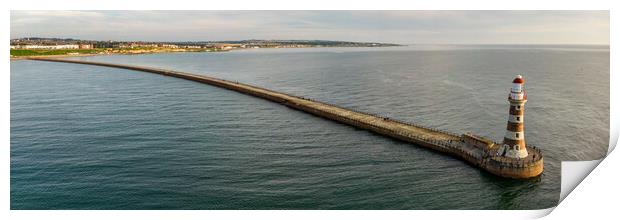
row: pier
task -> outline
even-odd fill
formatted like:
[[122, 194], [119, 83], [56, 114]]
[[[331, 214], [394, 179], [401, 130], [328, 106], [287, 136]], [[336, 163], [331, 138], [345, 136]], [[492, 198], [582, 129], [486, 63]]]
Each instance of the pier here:
[[450, 155], [488, 172], [495, 175], [508, 178], [523, 179], [539, 176], [543, 171], [543, 155], [539, 148], [529, 145], [520, 147], [521, 156], [515, 157], [506, 156], [506, 146], [484, 137], [469, 133], [461, 135], [393, 119], [356, 111], [326, 103], [297, 96], [274, 91], [242, 83], [189, 73], [155, 68], [116, 64], [85, 61], [43, 58], [29, 58], [32, 60], [92, 65], [132, 70], [152, 73], [194, 81], [227, 89], [272, 101], [289, 107], [321, 117], [363, 129]]

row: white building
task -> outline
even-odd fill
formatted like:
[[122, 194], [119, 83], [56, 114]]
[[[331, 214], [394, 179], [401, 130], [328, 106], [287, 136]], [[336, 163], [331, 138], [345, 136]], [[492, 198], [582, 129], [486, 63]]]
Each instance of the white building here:
[[170, 44], [162, 44], [158, 45], [159, 47], [168, 48], [179, 48], [179, 47], [178, 45]]
[[52, 50], [59, 49], [79, 49], [79, 45], [77, 44], [68, 44], [64, 45], [19, 45], [15, 46], [15, 49], [19, 48], [20, 49], [48, 49]]

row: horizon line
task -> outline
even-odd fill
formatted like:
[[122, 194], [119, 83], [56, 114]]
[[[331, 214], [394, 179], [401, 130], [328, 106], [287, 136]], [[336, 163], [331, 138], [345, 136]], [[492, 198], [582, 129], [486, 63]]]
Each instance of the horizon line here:
[[176, 43], [199, 42], [214, 42], [237, 41], [250, 41], [254, 40], [259, 41], [327, 41], [342, 42], [365, 43], [395, 44], [402, 45], [408, 45], [406, 46], [415, 45], [579, 45], [602, 46], [610, 46], [610, 43], [399, 43], [391, 42], [369, 41], [336, 40], [318, 39], [251, 39], [241, 39], [219, 40], [187, 40], [183, 41], [177, 40], [159, 40], [155, 41], [149, 40], [101, 40], [83, 39], [68, 37], [42, 37], [34, 36], [32, 37], [25, 37], [11, 38], [10, 41], [14, 40], [26, 38], [48, 38], [65, 39], [69, 39], [81, 41], [100, 41], [123, 42], [151, 42], [155, 43], [157, 42]]

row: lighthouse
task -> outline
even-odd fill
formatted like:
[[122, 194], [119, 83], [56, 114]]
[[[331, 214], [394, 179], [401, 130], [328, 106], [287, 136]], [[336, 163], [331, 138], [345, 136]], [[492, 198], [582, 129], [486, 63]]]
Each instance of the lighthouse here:
[[508, 99], [510, 106], [507, 125], [507, 129], [504, 137], [502, 145], [498, 152], [498, 155], [513, 158], [524, 158], [528, 156], [524, 133], [524, 105], [527, 101], [527, 96], [523, 86], [525, 81], [521, 75], [517, 75], [513, 82]]

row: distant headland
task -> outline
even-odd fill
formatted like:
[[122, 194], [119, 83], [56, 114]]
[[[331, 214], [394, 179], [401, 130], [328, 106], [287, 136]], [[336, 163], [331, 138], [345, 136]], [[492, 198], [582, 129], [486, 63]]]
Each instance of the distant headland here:
[[138, 54], [151, 53], [174, 52], [221, 52], [244, 49], [265, 48], [300, 48], [323, 47], [380, 47], [403, 46], [399, 44], [371, 42], [338, 41], [324, 40], [258, 40], [254, 39], [248, 40], [214, 41], [179, 41], [175, 42], [159, 41], [116, 41], [84, 40], [68, 38], [52, 38], [30, 37], [26, 38], [11, 39], [10, 44], [11, 52], [10, 50], [11, 58], [43, 57], [70, 56], [83, 56], [113, 54]]

